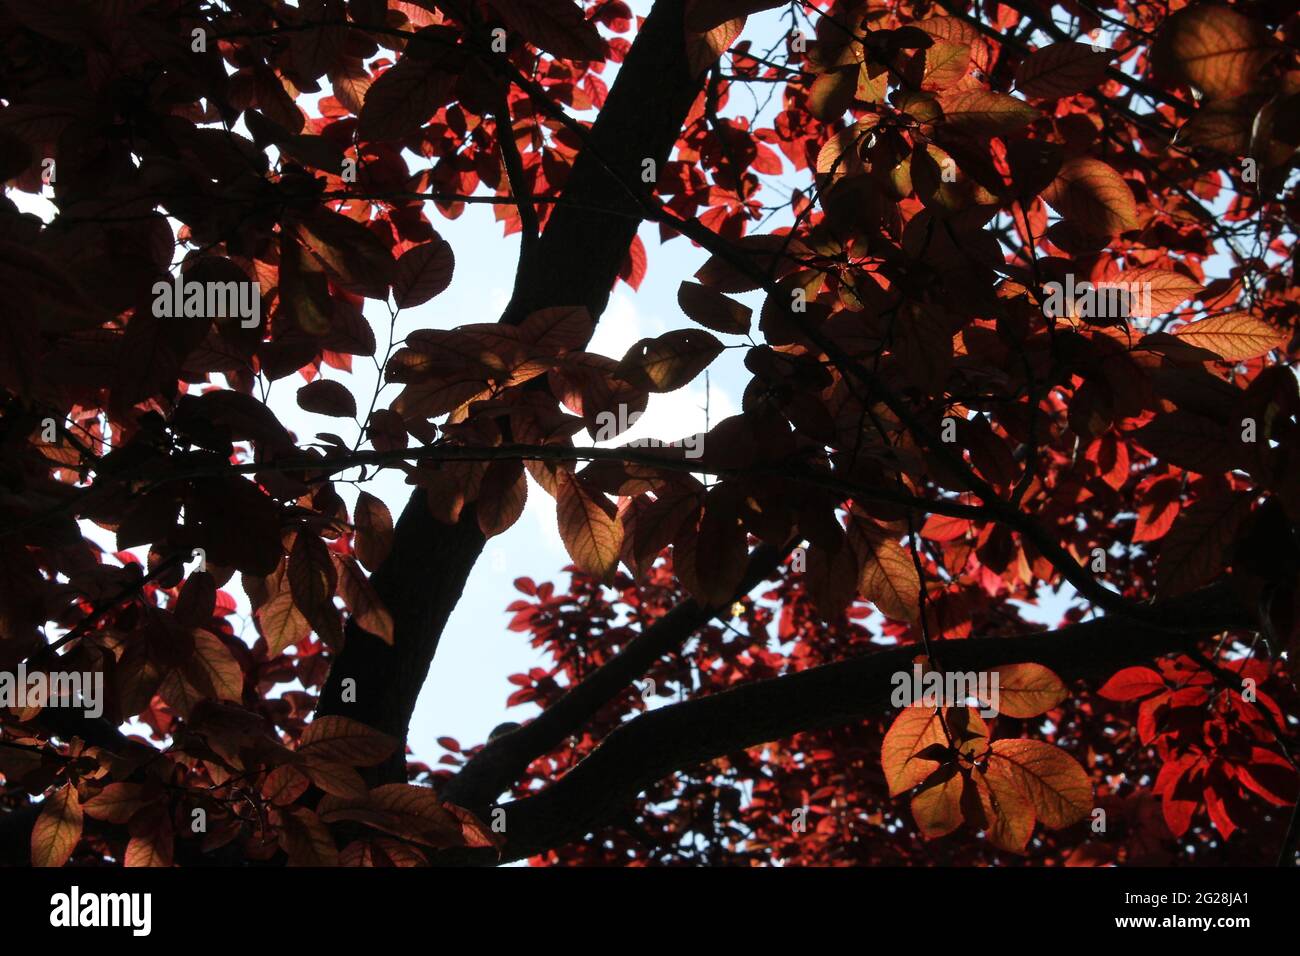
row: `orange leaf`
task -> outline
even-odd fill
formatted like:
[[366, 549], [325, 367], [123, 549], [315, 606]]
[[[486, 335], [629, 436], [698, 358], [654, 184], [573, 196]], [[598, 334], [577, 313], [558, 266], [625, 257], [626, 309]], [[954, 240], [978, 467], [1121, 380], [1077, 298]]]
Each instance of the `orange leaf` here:
[[939, 101], [946, 124], [953, 129], [975, 133], [986, 137], [1014, 132], [1029, 124], [1042, 115], [1039, 111], [1024, 101], [1009, 95], [981, 90], [962, 90], [941, 95]]
[[163, 807], [157, 807], [133, 817], [129, 827], [130, 837], [122, 860], [126, 867], [171, 867], [173, 863], [174, 847], [174, 834], [170, 815]]
[[969, 69], [971, 48], [969, 43], [949, 40], [936, 40], [930, 48], [918, 52], [917, 56], [923, 56], [924, 66], [920, 85], [923, 90], [941, 90], [949, 88], [960, 82], [966, 75]]
[[489, 847], [501, 846], [502, 838], [493, 832], [470, 811], [456, 805], [448, 803], [443, 808], [460, 822], [465, 846], [472, 847]]
[[702, 73], [710, 67], [724, 51], [728, 49], [744, 28], [746, 16], [739, 16], [725, 21], [705, 31], [692, 32], [688, 25], [686, 41], [689, 69], [696, 74]]
[[595, 325], [587, 308], [579, 306], [547, 307], [529, 314], [519, 327], [519, 333], [522, 340], [548, 352], [559, 353], [581, 349], [589, 340]]
[[194, 652], [182, 669], [185, 680], [203, 695], [217, 699], [238, 701], [242, 698], [244, 675], [238, 662], [231, 651], [217, 635], [202, 629], [194, 629]]
[[1177, 12], [1163, 23], [1152, 51], [1152, 59], [1158, 70], [1197, 88], [1208, 99], [1214, 100], [1242, 95], [1256, 87], [1262, 70], [1274, 54], [1270, 38], [1259, 21], [1247, 17], [1225, 6], [1206, 3], [1190, 6]]
[[604, 580], [611, 578], [617, 565], [622, 544], [623, 528], [612, 506], [604, 496], [588, 490], [581, 480], [568, 472], [562, 470], [557, 472], [557, 515], [561, 537], [573, 561], [582, 571]]
[[1008, 776], [1033, 807], [1037, 819], [1050, 829], [1059, 829], [1072, 824], [1086, 816], [1093, 807], [1092, 783], [1082, 766], [1063, 750], [1043, 741], [1027, 739], [1003, 739], [992, 742], [988, 767], [989, 776], [997, 774]]
[[1053, 708], [1068, 696], [1068, 690], [1058, 676], [1043, 665], [1028, 662], [998, 666], [994, 671], [998, 676], [998, 680], [995, 704], [998, 713], [1017, 718], [1030, 718], [1035, 717]]
[[373, 766], [385, 760], [396, 750], [398, 743], [394, 738], [361, 722], [337, 715], [327, 715], [316, 718], [308, 725], [300, 740], [298, 753], [353, 766]]
[[944, 836], [957, 829], [963, 821], [961, 801], [964, 785], [964, 778], [955, 763], [941, 767], [928, 777], [911, 801], [911, 811], [924, 839], [932, 839]]
[[708, 366], [725, 348], [711, 333], [696, 329], [684, 329], [668, 332], [656, 338], [642, 339], [630, 348], [619, 364], [616, 373], [634, 384], [654, 392], [670, 392], [686, 385]]
[[141, 784], [123, 783], [112, 783], [84, 802], [81, 807], [85, 814], [95, 819], [117, 824], [127, 823], [132, 816], [149, 802], [144, 798], [144, 788]]
[[1126, 285], [1131, 289], [1135, 286], [1142, 290], [1132, 298], [1133, 317], [1151, 318], [1168, 313], [1183, 303], [1198, 296], [1202, 291], [1202, 286], [1193, 279], [1177, 271], [1152, 267], [1127, 270], [1110, 281]]
[[864, 548], [861, 573], [858, 584], [861, 594], [875, 605], [881, 613], [893, 619], [914, 622], [919, 618], [920, 581], [912, 558], [897, 542], [889, 538], [882, 537]]
[[83, 826], [83, 812], [74, 787], [70, 783], [66, 783], [45, 799], [31, 834], [31, 858], [33, 867], [61, 867], [66, 863], [80, 839]]
[[1053, 209], [1079, 229], [1090, 235], [1107, 237], [1137, 228], [1137, 208], [1132, 192], [1121, 176], [1106, 163], [1091, 158], [1075, 158], [1065, 162], [1054, 179], [1043, 192], [1042, 197]]
[[[922, 783], [941, 764], [937, 759], [916, 756], [936, 744], [946, 748], [950, 745], [936, 708], [911, 706], [901, 709], [883, 739], [881, 750], [882, 768], [889, 786], [891, 796], [896, 796]], [[988, 736], [988, 727], [972, 708], [963, 708], [964, 735]], [[956, 709], [944, 709], [945, 721], [950, 721]]]
[[1249, 360], [1265, 354], [1275, 348], [1283, 347], [1290, 339], [1290, 332], [1271, 325], [1245, 311], [1237, 311], [1195, 321], [1176, 330], [1175, 335], [1193, 345], [1213, 352], [1230, 362]]
[[261, 633], [268, 645], [268, 655], [274, 657], [310, 634], [310, 625], [295, 604], [284, 570], [280, 569], [267, 579], [268, 583], [278, 587], [267, 600], [256, 609], [256, 620]]
[[973, 775], [982, 810], [985, 817], [983, 829], [992, 844], [1009, 852], [1023, 853], [1035, 823], [1035, 813], [1033, 805], [1017, 784], [1013, 775], [1002, 766], [991, 763]]
[[854, 100], [859, 70], [851, 67], [840, 67], [820, 74], [812, 83], [808, 92], [808, 108], [810, 113], [818, 119], [828, 122], [836, 122]]

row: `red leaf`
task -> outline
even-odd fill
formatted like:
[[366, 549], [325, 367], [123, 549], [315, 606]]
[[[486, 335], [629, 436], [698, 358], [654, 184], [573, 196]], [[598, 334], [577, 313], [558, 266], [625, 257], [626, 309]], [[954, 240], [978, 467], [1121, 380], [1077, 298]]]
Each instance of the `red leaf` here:
[[420, 305], [438, 295], [448, 287], [452, 278], [455, 263], [453, 249], [444, 239], [435, 236], [432, 240], [410, 248], [397, 259], [393, 284], [394, 299], [399, 309]]
[[1257, 86], [1264, 67], [1275, 54], [1276, 46], [1260, 22], [1226, 6], [1213, 3], [1191, 5], [1177, 12], [1162, 24], [1152, 55], [1158, 71], [1195, 87], [1209, 99], [1220, 99], [1243, 95]]
[[1182, 484], [1178, 478], [1167, 477], [1159, 479], [1146, 488], [1140, 495], [1137, 520], [1132, 542], [1155, 541], [1164, 537], [1179, 514]]
[[1120, 701], [1136, 700], [1165, 690], [1165, 683], [1159, 674], [1147, 667], [1127, 667], [1113, 675], [1098, 691], [1101, 696], [1111, 700]]

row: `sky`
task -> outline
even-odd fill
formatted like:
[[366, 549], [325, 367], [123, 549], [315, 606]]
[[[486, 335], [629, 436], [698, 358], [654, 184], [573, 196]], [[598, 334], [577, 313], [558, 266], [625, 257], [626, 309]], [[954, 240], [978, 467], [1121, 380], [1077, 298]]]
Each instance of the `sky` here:
[[[538, 712], [532, 704], [506, 710], [504, 702], [514, 688], [505, 678], [544, 662], [540, 653], [529, 647], [527, 634], [507, 631], [506, 605], [520, 596], [511, 583], [519, 576], [568, 583], [558, 571], [570, 562], [559, 536], [554, 500], [531, 480], [524, 516], [509, 530], [489, 541], [445, 630], [434, 664], [413, 716], [409, 742], [416, 754], [427, 758], [441, 753], [434, 738], [448, 734], [464, 745], [481, 742], [496, 725], [507, 720], [520, 721]], [[446, 328], [472, 321], [495, 321], [508, 300], [518, 253], [518, 237], [503, 238], [487, 206], [472, 206], [457, 222], [435, 221], [435, 226], [457, 251], [457, 264], [450, 289], [403, 319], [401, 328]], [[659, 248], [656, 227], [641, 230], [649, 253], [649, 269], [638, 293], [620, 282], [587, 350], [618, 358], [639, 339], [690, 325], [676, 303], [677, 285], [702, 265], [706, 255], [680, 237]], [[710, 371], [707, 400], [703, 375], [679, 391], [651, 396], [646, 411], [633, 428], [605, 444], [613, 445], [648, 436], [668, 440], [706, 430], [705, 405], [713, 423], [737, 412], [745, 379], [739, 350], [727, 350]], [[396, 511], [408, 494], [400, 478], [375, 481], [384, 491], [369, 488]], [[587, 443], [590, 439], [581, 432], [574, 442]]]

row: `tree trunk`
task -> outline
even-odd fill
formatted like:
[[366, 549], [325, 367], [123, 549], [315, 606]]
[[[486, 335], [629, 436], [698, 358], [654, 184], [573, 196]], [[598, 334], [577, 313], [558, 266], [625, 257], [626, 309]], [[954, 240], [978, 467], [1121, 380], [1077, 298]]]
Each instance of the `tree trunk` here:
[[[513, 297], [500, 321], [516, 324], [538, 308], [567, 305], [585, 306], [598, 320], [641, 221], [640, 208], [622, 183], [640, 183], [645, 159], [652, 160], [657, 171], [666, 163], [700, 87], [700, 77], [689, 68], [685, 47], [684, 0], [658, 0], [642, 27], [591, 130], [590, 145], [577, 158], [563, 194], [572, 204], [555, 207], [538, 242], [532, 243], [517, 270]], [[456, 525], [446, 525], [431, 517], [423, 489], [414, 492], [397, 522], [392, 550], [371, 580], [394, 617], [394, 645], [390, 647], [350, 622], [343, 649], [336, 655], [316, 713], [345, 715], [405, 740], [410, 718], [444, 629], [485, 542], [472, 506], [465, 507]], [[375, 775], [381, 780], [405, 780], [404, 757], [400, 752]]]

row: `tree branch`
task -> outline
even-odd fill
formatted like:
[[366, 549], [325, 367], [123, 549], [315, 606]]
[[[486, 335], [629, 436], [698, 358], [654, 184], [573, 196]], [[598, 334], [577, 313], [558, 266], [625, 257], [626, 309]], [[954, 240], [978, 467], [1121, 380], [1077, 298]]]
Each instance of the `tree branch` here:
[[[743, 686], [643, 714], [618, 727], [596, 750], [559, 781], [535, 796], [504, 803], [507, 842], [499, 863], [517, 860], [578, 840], [600, 828], [648, 786], [675, 771], [803, 731], [842, 725], [888, 711], [894, 674], [911, 668], [916, 647], [909, 645]], [[981, 670], [1004, 664], [1032, 661], [1052, 668], [1063, 680], [1106, 677], [1120, 667], [1191, 647], [1196, 641], [1228, 628], [1252, 626], [1250, 619], [1224, 584], [1158, 605], [1170, 627], [1162, 631], [1135, 621], [1107, 616], [1045, 634], [944, 642], [944, 666], [956, 670]], [[484, 854], [477, 862], [499, 862]]]
[[[529, 764], [581, 728], [600, 708], [650, 667], [656, 660], [681, 647], [688, 638], [717, 614], [718, 607], [703, 607], [691, 598], [657, 620], [614, 657], [570, 690], [535, 720], [491, 742], [440, 789], [441, 798], [471, 809], [483, 807], [519, 778]], [[728, 605], [748, 593], [779, 566], [789, 549], [760, 544], [751, 553], [745, 575]]]
[[[396, 525], [393, 548], [372, 579], [378, 593], [393, 615], [395, 627], [392, 647], [350, 623], [344, 646], [335, 658], [317, 712], [351, 716], [405, 740], [409, 720], [449, 616], [485, 543], [472, 506], [465, 507], [456, 525], [443, 525], [431, 516], [423, 488], [414, 491]], [[539, 240], [522, 248], [514, 293], [501, 321], [515, 324], [540, 307], [584, 304], [595, 319], [601, 315], [640, 221], [625, 214], [637, 209], [620, 196], [602, 162], [594, 160], [585, 148], [579, 152], [563, 192], [566, 202], [555, 207]], [[699, 84], [687, 66], [684, 22], [685, 0], [658, 0], [643, 23], [589, 135], [625, 168], [639, 170], [642, 157], [668, 158]], [[399, 755], [377, 772], [381, 779], [404, 780], [403, 758]], [[508, 119], [501, 130], [509, 140]]]
[[625, 182], [640, 182], [647, 159], [660, 171], [669, 157], [703, 81], [690, 67], [685, 46], [685, 0], [657, 0], [641, 27], [594, 124], [589, 129], [571, 117], [545, 93], [544, 89], [500, 56], [494, 63], [496, 69], [526, 92], [543, 112], [561, 122], [570, 132], [579, 131], [582, 145], [562, 194], [575, 203], [614, 211], [604, 216], [591, 215], [568, 203], [554, 207], [540, 241], [519, 263], [513, 295], [502, 321], [516, 324], [536, 309], [554, 305], [585, 305], [594, 317], [601, 314], [640, 222], [646, 218], [644, 206], [628, 193]]
[[[392, 646], [364, 630], [353, 619], [347, 623], [344, 646], [335, 656], [317, 707], [317, 715], [342, 715], [366, 723], [405, 742], [411, 716], [447, 620], [460, 598], [469, 575], [485, 543], [473, 505], [466, 505], [457, 524], [444, 524], [433, 517], [423, 488], [414, 491], [396, 525], [390, 554], [370, 578], [377, 594], [393, 616], [394, 636]], [[399, 782], [405, 780], [405, 749], [399, 747], [390, 761], [377, 771], [377, 779]]]
[[526, 256], [539, 238], [539, 219], [527, 181], [527, 176], [515, 138], [509, 103], [510, 88], [506, 86], [500, 91], [495, 111], [497, 139], [512, 195], [521, 220], [521, 256]]

